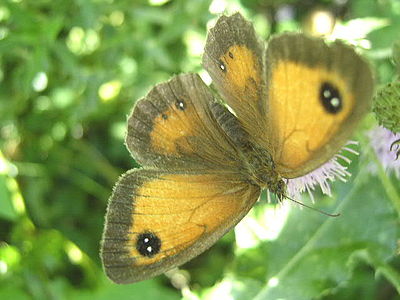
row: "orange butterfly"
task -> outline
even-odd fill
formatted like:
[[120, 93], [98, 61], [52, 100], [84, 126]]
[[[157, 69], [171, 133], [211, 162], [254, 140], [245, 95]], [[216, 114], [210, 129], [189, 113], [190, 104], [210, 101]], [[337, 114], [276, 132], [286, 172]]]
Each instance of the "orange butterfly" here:
[[154, 87], [145, 98], [138, 101], [128, 121], [127, 146], [134, 158], [143, 165], [143, 169], [130, 170], [119, 179], [110, 198], [102, 244], [101, 255], [106, 274], [116, 283], [129, 283], [150, 278], [188, 261], [208, 248], [242, 219], [258, 199], [262, 189], [268, 189], [281, 199], [285, 196], [286, 186], [283, 178], [295, 178], [308, 173], [327, 161], [342, 147], [370, 106], [373, 84], [372, 75], [367, 63], [356, 54], [353, 49], [339, 42], [326, 45], [322, 40], [310, 38], [300, 34], [285, 34], [271, 38], [266, 49], [257, 39], [253, 26], [239, 14], [228, 17], [222, 16], [208, 34], [203, 63], [213, 80], [213, 84], [221, 96], [234, 111], [235, 115], [226, 108], [196, 74], [179, 75]]

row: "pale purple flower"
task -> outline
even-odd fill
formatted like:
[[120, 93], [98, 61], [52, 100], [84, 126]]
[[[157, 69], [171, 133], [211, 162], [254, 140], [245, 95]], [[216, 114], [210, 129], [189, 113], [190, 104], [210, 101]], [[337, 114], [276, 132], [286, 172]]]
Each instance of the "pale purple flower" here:
[[299, 199], [301, 194], [304, 192], [308, 193], [312, 201], [315, 201], [312, 193], [318, 185], [324, 195], [332, 196], [330, 183], [339, 180], [343, 182], [347, 182], [347, 178], [351, 175], [347, 170], [347, 167], [338, 161], [344, 162], [348, 166], [352, 161], [341, 153], [344, 151], [358, 155], [359, 153], [348, 146], [359, 144], [351, 140], [346, 146], [342, 148], [341, 152], [337, 154], [329, 161], [313, 171], [303, 176], [296, 178], [287, 180], [287, 189], [289, 198]]
[[[394, 173], [400, 179], [400, 158], [396, 160], [396, 154], [399, 149], [398, 145], [394, 145], [391, 150], [390, 148], [393, 142], [400, 139], [400, 134], [395, 134], [389, 130], [381, 126], [377, 126], [377, 127], [370, 131], [368, 134], [371, 141], [371, 144], [375, 152], [378, 159], [387, 173]], [[370, 163], [368, 167], [373, 174], [377, 174], [377, 167], [375, 163]]]

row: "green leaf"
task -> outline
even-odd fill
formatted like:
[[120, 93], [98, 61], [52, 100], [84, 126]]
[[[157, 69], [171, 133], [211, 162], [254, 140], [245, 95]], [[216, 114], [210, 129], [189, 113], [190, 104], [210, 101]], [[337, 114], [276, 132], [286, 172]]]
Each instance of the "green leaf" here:
[[375, 50], [381, 49], [385, 49], [389, 50], [387, 53], [390, 54], [390, 50], [391, 48], [393, 43], [398, 37], [399, 36], [400, 24], [399, 20], [392, 20], [389, 25], [375, 30], [368, 34], [368, 38], [371, 42], [374, 49]]
[[[310, 216], [311, 212], [294, 210], [285, 229], [277, 241], [270, 246], [270, 259], [265, 264], [270, 270], [266, 279], [267, 283], [254, 299], [276, 299], [280, 298], [293, 299], [310, 299], [332, 291], [332, 289], [350, 279], [352, 268], [350, 263], [355, 255], [361, 252], [370, 253], [384, 262], [394, 255], [396, 247], [396, 240], [399, 235], [399, 229], [396, 225], [396, 215], [389, 201], [385, 196], [385, 191], [379, 181], [364, 176], [365, 181], [358, 178], [351, 190], [338, 206], [341, 216], [337, 218], [327, 218], [323, 216]], [[310, 222], [310, 217], [315, 220]]]
[[71, 299], [82, 300], [90, 300], [94, 299], [98, 300], [121, 299], [139, 299], [158, 300], [156, 299], [171, 300], [180, 299], [180, 293], [166, 288], [161, 285], [159, 281], [155, 280], [148, 280], [146, 281], [128, 285], [120, 285], [114, 284], [108, 281], [103, 283], [105, 284], [102, 287], [96, 291], [76, 291], [72, 293]]
[[238, 280], [230, 277], [227, 277], [222, 281], [217, 284], [211, 289], [207, 290], [200, 298], [205, 300], [220, 299], [225, 299], [228, 294], [232, 296], [233, 299], [253, 299], [262, 286], [260, 282], [256, 280], [250, 279], [242, 279]]
[[13, 299], [24, 300], [28, 300], [32, 299], [27, 292], [24, 291], [19, 288], [20, 287], [9, 285], [11, 286], [6, 286], [1, 288], [0, 291], [0, 299]]
[[11, 221], [15, 221], [18, 217], [17, 213], [14, 208], [12, 201], [12, 195], [7, 185], [7, 176], [0, 174], [0, 218], [6, 219]]
[[393, 44], [392, 49], [392, 51], [393, 61], [396, 67], [397, 71], [397, 75], [400, 76], [400, 40], [398, 40]]

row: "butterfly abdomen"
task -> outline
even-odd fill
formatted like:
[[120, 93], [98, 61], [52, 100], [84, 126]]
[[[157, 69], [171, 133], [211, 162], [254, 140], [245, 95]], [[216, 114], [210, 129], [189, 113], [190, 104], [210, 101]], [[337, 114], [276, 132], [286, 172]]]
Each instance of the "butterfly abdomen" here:
[[236, 147], [240, 148], [244, 147], [247, 143], [249, 139], [249, 135], [243, 128], [238, 119], [222, 104], [218, 102], [214, 102], [210, 104], [211, 111], [217, 122], [228, 136], [231, 141], [236, 145]]

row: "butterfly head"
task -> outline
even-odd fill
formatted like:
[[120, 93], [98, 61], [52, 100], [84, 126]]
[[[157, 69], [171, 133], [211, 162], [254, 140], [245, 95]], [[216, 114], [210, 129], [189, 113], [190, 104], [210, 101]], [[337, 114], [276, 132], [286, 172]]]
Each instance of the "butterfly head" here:
[[287, 197], [287, 185], [281, 176], [275, 172], [267, 172], [269, 171], [268, 169], [266, 173], [265, 171], [262, 175], [257, 178], [257, 185], [258, 185], [263, 189], [267, 189], [271, 192], [276, 195], [279, 201], [283, 201], [282, 200]]
[[269, 190], [275, 194], [280, 202], [284, 200], [283, 199], [287, 197], [287, 186], [285, 182], [282, 178], [279, 178], [276, 182], [270, 185]]

